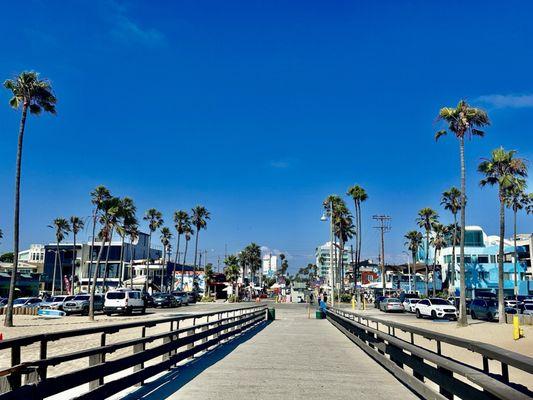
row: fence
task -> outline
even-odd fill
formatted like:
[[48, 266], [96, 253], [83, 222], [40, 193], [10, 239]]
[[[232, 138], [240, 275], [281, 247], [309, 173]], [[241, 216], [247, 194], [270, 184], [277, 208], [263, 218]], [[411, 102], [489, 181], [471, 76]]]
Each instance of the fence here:
[[[527, 387], [511, 382], [509, 375], [509, 366], [525, 372], [529, 374], [533, 373], [533, 358], [502, 349], [495, 346], [438, 333], [404, 324], [367, 316], [331, 307], [327, 312], [327, 318], [351, 340], [423, 399], [454, 399], [454, 396], [461, 399], [489, 399], [522, 400], [531, 399], [532, 393]], [[484, 368], [477, 368], [444, 355], [442, 349], [442, 342], [479, 354]], [[436, 342], [436, 352], [415, 344], [415, 337], [427, 339]], [[500, 372], [489, 369], [489, 360], [494, 360], [501, 364]], [[398, 329], [410, 335], [410, 341], [403, 340], [396, 335]], [[380, 330], [380, 326], [386, 328], [386, 332]]]
[[[13, 315], [37, 315], [38, 313], [38, 308], [36, 307], [14, 307], [13, 310]], [[2, 307], [0, 307], [0, 315], [4, 315], [7, 309], [8, 308]]]
[[[215, 312], [149, 320], [120, 324], [21, 337], [0, 342], [0, 351], [11, 351], [11, 367], [0, 371], [0, 400], [15, 399], [41, 399], [61, 393], [67, 398], [73, 395], [63, 393], [77, 387], [74, 399], [102, 399], [108, 397], [169, 369], [184, 360], [190, 359], [196, 354], [207, 350], [259, 324], [267, 318], [267, 308], [263, 305]], [[47, 355], [48, 344], [64, 339], [96, 334], [100, 336], [100, 345], [64, 354], [51, 356]], [[133, 339], [106, 344], [106, 339], [112, 334], [131, 328], [140, 328], [139, 334]], [[73, 360], [80, 362], [75, 370], [51, 377], [47, 376], [48, 368]], [[32, 344], [39, 344], [39, 359], [21, 363], [21, 350]], [[112, 360], [106, 360], [106, 355], [121, 349], [132, 349], [132, 354]], [[169, 324], [169, 330], [147, 336], [147, 328]], [[122, 375], [111, 381], [108, 376], [122, 372]], [[81, 360], [88, 358], [88, 366], [83, 368]], [[192, 325], [183, 327], [185, 321], [192, 321]], [[147, 344], [154, 344], [152, 348], [147, 349]], [[162, 359], [154, 363], [154, 358]]]

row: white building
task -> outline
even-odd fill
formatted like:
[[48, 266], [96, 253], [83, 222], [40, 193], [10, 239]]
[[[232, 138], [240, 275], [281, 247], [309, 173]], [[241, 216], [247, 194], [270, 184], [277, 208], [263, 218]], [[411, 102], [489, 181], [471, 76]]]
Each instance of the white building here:
[[[328, 241], [324, 244], [316, 248], [316, 264], [318, 268], [318, 276], [327, 278], [329, 273], [330, 265], [330, 254], [331, 242]], [[350, 265], [349, 252], [345, 249], [343, 253], [343, 262], [345, 266]], [[340, 251], [333, 246], [333, 260], [335, 265], [336, 257], [340, 257]]]
[[268, 277], [272, 277], [277, 274], [278, 268], [278, 261], [279, 257], [270, 253], [268, 254], [264, 254], [262, 257], [262, 274], [267, 276]]
[[45, 254], [45, 245], [41, 244], [31, 244], [29, 249], [25, 250], [19, 252], [19, 261], [22, 261], [30, 263], [40, 264], [44, 264]]

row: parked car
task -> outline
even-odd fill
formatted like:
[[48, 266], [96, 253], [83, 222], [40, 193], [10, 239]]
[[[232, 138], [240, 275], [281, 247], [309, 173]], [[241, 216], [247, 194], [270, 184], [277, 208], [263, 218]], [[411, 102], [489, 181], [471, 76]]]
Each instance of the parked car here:
[[74, 299], [75, 295], [61, 295], [59, 296], [54, 296], [47, 300], [42, 302], [39, 304], [39, 308], [46, 309], [52, 309], [63, 310], [63, 306], [65, 302]]
[[0, 307], [2, 307], [6, 305], [7, 305], [8, 299], [9, 298], [0, 298]]
[[452, 305], [446, 300], [439, 298], [429, 298], [427, 299], [423, 299], [415, 305], [415, 311], [417, 318], [420, 318], [428, 316], [434, 319], [441, 318], [445, 318], [455, 320], [458, 318], [458, 313], [456, 307]]
[[[457, 310], [461, 309], [460, 308], [460, 298], [458, 297], [449, 297], [448, 300], [452, 305], [454, 305]], [[466, 312], [468, 316], [470, 313], [470, 307], [472, 300], [470, 299], [465, 299], [466, 305]]]
[[175, 291], [171, 293], [181, 305], [189, 305], [189, 297], [188, 293], [181, 291]]
[[[519, 296], [518, 302], [519, 301], [518, 305], [518, 309], [523, 313], [524, 310], [526, 305], [528, 305], [533, 304], [533, 298], [529, 296]], [[524, 297], [523, 298], [521, 301], [520, 297]]]
[[166, 293], [158, 293], [153, 296], [154, 302], [154, 307], [175, 307], [179, 306], [179, 304], [174, 296], [170, 294]]
[[401, 294], [400, 292], [399, 298], [400, 302], [405, 303], [406, 301], [406, 299], [420, 299], [419, 295], [416, 293], [410, 293], [402, 292]]
[[199, 294], [195, 291], [189, 291], [191, 292], [186, 292], [188, 296], [188, 304], [195, 303], [196, 303], [199, 298], [200, 298]]
[[[68, 301], [63, 304], [63, 310], [67, 315], [74, 314], [88, 315], [89, 311], [90, 301], [90, 294], [81, 294], [75, 296], [72, 300]], [[94, 311], [103, 311], [104, 303], [104, 296], [100, 294], [96, 294], [94, 298]]]
[[518, 303], [515, 296], [506, 296], [504, 299], [505, 306], [507, 307], [516, 308], [518, 304]]
[[493, 300], [485, 299], [479, 299], [477, 298], [472, 301], [470, 308], [470, 314], [473, 319], [486, 319], [490, 321], [498, 319], [498, 305], [497, 301]]
[[144, 314], [146, 309], [141, 291], [123, 288], [109, 291], [105, 294], [104, 308], [103, 310], [105, 314], [109, 316], [114, 313], [124, 314], [128, 315], [135, 311], [138, 311]]
[[42, 301], [40, 298], [36, 297], [22, 297], [15, 299], [13, 303], [13, 308], [31, 308], [38, 307], [39, 305]]
[[533, 315], [533, 302], [529, 302], [524, 305], [524, 308], [522, 312], [525, 315]]
[[379, 309], [381, 301], [387, 297], [385, 296], [377, 296], [374, 301], [374, 307]]
[[381, 301], [379, 309], [382, 311], [387, 312], [403, 312], [404, 308], [402, 304], [398, 298], [385, 298]]
[[154, 302], [153, 298], [150, 294], [146, 292], [142, 292], [142, 298], [144, 301], [146, 309], [147, 308], [155, 307], [154, 306]]
[[422, 299], [416, 298], [406, 298], [403, 303], [403, 304], [405, 311], [413, 313], [415, 312], [415, 308], [416, 304]]

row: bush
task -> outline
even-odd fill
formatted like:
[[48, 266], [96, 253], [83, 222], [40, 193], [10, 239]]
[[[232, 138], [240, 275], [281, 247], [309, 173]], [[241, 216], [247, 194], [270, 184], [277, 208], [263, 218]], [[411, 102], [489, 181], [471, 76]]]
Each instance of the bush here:
[[238, 296], [234, 294], [233, 294], [229, 296], [227, 300], [230, 304], [231, 303], [239, 302], [240, 300]]
[[348, 293], [345, 293], [341, 294], [341, 302], [348, 303], [350, 303], [352, 299], [352, 295]]
[[213, 296], [203, 296], [200, 301], [203, 302], [214, 302], [215, 300]]

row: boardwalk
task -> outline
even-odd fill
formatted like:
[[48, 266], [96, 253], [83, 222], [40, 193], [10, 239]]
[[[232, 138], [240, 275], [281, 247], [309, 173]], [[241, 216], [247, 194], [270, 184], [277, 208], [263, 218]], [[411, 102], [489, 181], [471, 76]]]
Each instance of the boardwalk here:
[[130, 400], [137, 399], [153, 400], [167, 398], [172, 399], [234, 400], [243, 399], [354, 399], [414, 399], [418, 398], [350, 341], [330, 323], [324, 320], [308, 319], [305, 305], [283, 304], [276, 307], [276, 321], [233, 343], [223, 346], [186, 367], [170, 373], [155, 382], [148, 384], [126, 397]]

